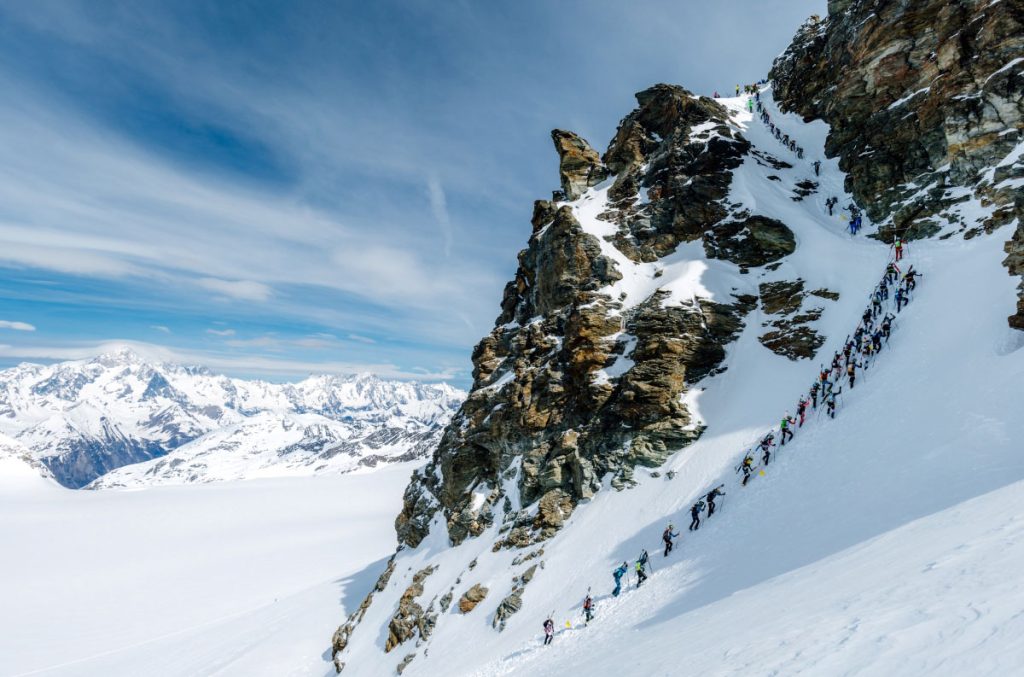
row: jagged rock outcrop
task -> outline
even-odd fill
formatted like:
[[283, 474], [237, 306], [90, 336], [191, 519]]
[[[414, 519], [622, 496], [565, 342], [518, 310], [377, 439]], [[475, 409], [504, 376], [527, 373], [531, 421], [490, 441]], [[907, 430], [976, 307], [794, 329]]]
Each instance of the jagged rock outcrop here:
[[617, 176], [608, 194], [614, 206], [604, 217], [620, 226], [614, 241], [617, 247], [635, 261], [654, 261], [675, 250], [679, 244], [700, 239], [728, 215], [729, 207], [725, 202], [731, 182], [731, 170], [737, 167], [751, 147], [729, 124], [727, 111], [713, 99], [696, 96], [678, 86], [659, 84], [636, 95], [640, 106], [622, 121], [604, 156], [605, 165]]
[[608, 177], [609, 172], [602, 162], [598, 153], [583, 139], [573, 132], [555, 129], [550, 133], [560, 160], [559, 171], [562, 189], [560, 199], [574, 200], [580, 197], [586, 189], [599, 183]]
[[[599, 490], [601, 476], [611, 473], [614, 488], [630, 487], [636, 465], [653, 467], [700, 435], [701, 429], [680, 399], [690, 385], [715, 372], [757, 298], [746, 295], [711, 303], [705, 299], [671, 302], [663, 291], [627, 305], [611, 290], [623, 274], [600, 240], [580, 223], [573, 206], [540, 200], [534, 206], [530, 244], [519, 255], [519, 269], [505, 291], [495, 329], [474, 348], [473, 391], [448, 429], [431, 463], [413, 478], [396, 524], [401, 542], [414, 547], [424, 538], [438, 509], [443, 512], [451, 541], [457, 544], [500, 521], [503, 538], [495, 547], [523, 547], [553, 535], [578, 504]], [[793, 234], [782, 222], [745, 211], [735, 212], [727, 200], [732, 174], [750, 147], [731, 124], [728, 111], [717, 102], [671, 85], [657, 85], [636, 95], [640, 106], [623, 120], [602, 160], [576, 135], [555, 131], [565, 198], [578, 194], [612, 174], [616, 177], [608, 192], [608, 207], [599, 217], [612, 230], [608, 240], [632, 262], [656, 261], [686, 242], [703, 241], [710, 254], [745, 267], [762, 266], [794, 251]], [[510, 481], [518, 485], [519, 505], [504, 502]]]
[[401, 596], [398, 606], [388, 626], [387, 637], [385, 643], [385, 652], [390, 652], [401, 644], [415, 637], [417, 633], [424, 639], [428, 638], [433, 627], [436, 622], [436, 613], [432, 612], [429, 607], [426, 611], [416, 600], [423, 592], [423, 585], [426, 578], [436, 571], [436, 566], [428, 566], [415, 574], [411, 583]]
[[718, 258], [732, 261], [744, 267], [758, 267], [778, 260], [794, 252], [796, 247], [795, 238], [791, 230], [783, 223], [775, 219], [755, 215], [740, 221], [732, 221], [721, 224], [706, 235], [704, 240], [705, 250], [709, 258]]
[[[909, 238], [961, 231], [970, 236], [982, 229], [988, 231], [1016, 220], [1017, 232], [1008, 244], [1005, 264], [1013, 275], [1021, 274], [1020, 242], [1024, 240], [1024, 204], [1020, 197], [1024, 176], [1024, 9], [1019, 2], [923, 0], [912, 2], [893, 0], [849, 0], [829, 3], [828, 18], [810, 20], [799, 31], [793, 43], [775, 63], [770, 75], [779, 105], [810, 118], [822, 119], [832, 125], [825, 152], [840, 157], [840, 166], [847, 174], [847, 187], [887, 239], [897, 234]], [[1024, 327], [1024, 281], [1019, 303], [1010, 325]], [[996, 207], [982, 211], [971, 206]]]

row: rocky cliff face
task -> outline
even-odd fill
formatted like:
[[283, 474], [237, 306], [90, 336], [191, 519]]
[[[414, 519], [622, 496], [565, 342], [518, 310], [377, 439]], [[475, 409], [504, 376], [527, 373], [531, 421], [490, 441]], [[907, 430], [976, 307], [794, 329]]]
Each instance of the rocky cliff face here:
[[[1013, 276], [1024, 273], [1024, 7], [1020, 2], [921, 0], [832, 0], [825, 20], [811, 19], [799, 31], [791, 47], [775, 62], [770, 76], [780, 105], [810, 118], [826, 120], [832, 128], [825, 149], [830, 156], [838, 156], [849, 181], [847, 187], [887, 239], [898, 235], [909, 238], [962, 233], [966, 238], [1016, 221], [1016, 232], [1006, 246], [1006, 264]], [[1024, 329], [1024, 281], [1020, 302], [1009, 324]]]
[[795, 249], [794, 237], [784, 223], [733, 209], [726, 201], [732, 172], [749, 148], [718, 103], [674, 86], [658, 85], [636, 95], [640, 106], [624, 119], [603, 158], [574, 133], [555, 130], [553, 137], [560, 161], [561, 188], [555, 199], [577, 200], [586, 189], [607, 180], [607, 207], [594, 205], [608, 233], [602, 239], [580, 224], [580, 208], [565, 202], [537, 201], [529, 246], [519, 254], [517, 277], [507, 285], [495, 329], [474, 348], [474, 387], [431, 462], [410, 484], [397, 526], [402, 543], [415, 547], [425, 536], [434, 513], [442, 510], [451, 541], [456, 544], [500, 520], [507, 529], [506, 545], [523, 546], [554, 534], [579, 501], [592, 496], [607, 473], [616, 489], [629, 485], [635, 466], [657, 466], [671, 453], [696, 438], [702, 430], [680, 399], [690, 386], [715, 370], [757, 298], [740, 295], [725, 303], [702, 299], [672, 304], [664, 289], [627, 299], [622, 267], [661, 260], [686, 242], [701, 242], [708, 256], [756, 267], [779, 259]]

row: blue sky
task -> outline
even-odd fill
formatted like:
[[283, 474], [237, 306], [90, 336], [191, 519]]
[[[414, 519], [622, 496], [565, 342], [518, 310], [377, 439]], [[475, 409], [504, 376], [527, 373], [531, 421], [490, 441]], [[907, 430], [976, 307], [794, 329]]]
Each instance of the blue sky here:
[[153, 357], [198, 363], [232, 374], [281, 380], [318, 372], [374, 371], [386, 376], [469, 383], [469, 349], [493, 325], [503, 288], [528, 237], [532, 201], [557, 188], [557, 166], [549, 135], [553, 127], [574, 129], [602, 150], [634, 102], [633, 93], [657, 82], [673, 82], [705, 95], [760, 78], [806, 16], [824, 12], [825, 0], [524, 1], [509, 3], [455, 1], [357, 2], [123, 2], [54, 0], [0, 5], [0, 365], [85, 357], [124, 342]]

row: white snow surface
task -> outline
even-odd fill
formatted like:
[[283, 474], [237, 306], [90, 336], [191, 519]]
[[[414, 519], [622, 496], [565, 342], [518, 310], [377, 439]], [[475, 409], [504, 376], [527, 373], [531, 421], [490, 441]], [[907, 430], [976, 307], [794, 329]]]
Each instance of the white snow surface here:
[[334, 627], [363, 600], [395, 546], [393, 520], [413, 466], [405, 463], [366, 474], [326, 475], [154, 488], [130, 492], [86, 492], [69, 490], [25, 472], [16, 477], [5, 458], [0, 458], [0, 535], [4, 556], [0, 558], [0, 675], [42, 675], [48, 677], [192, 677], [198, 675], [322, 677], [333, 670], [325, 653]]
[[[756, 269], [744, 276], [729, 262], [706, 261], [700, 248], [688, 245], [656, 264], [633, 264], [605, 240], [602, 246], [624, 275], [609, 291], [629, 308], [659, 288], [676, 288], [675, 304], [700, 296], [727, 302], [731, 293], [756, 293], [758, 282], [802, 278], [806, 288], [839, 291], [839, 301], [804, 300], [825, 309], [814, 327], [828, 338], [817, 360], [793, 362], [770, 352], [757, 342], [765, 316], [757, 309], [727, 353], [725, 372], [705, 380], [685, 397], [707, 427], [700, 440], [671, 457], [657, 476], [638, 468], [638, 486], [618, 493], [606, 485], [593, 499], [581, 504], [535, 559], [512, 564], [524, 551], [491, 551], [501, 520], [479, 537], [450, 548], [440, 514], [420, 547], [398, 553], [396, 571], [353, 635], [343, 658], [346, 677], [390, 674], [407, 654], [416, 653], [403, 676], [454, 675], [835, 675], [1014, 675], [1023, 663], [1024, 536], [1024, 424], [1020, 401], [1024, 372], [1024, 340], [1005, 323], [1016, 303], [1015, 282], [1000, 264], [1009, 225], [984, 238], [913, 242], [903, 263], [923, 273], [910, 305], [898, 314], [891, 340], [851, 389], [845, 385], [834, 422], [812, 411], [806, 424], [747, 487], [740, 487], [735, 469], [746, 450], [780, 421], [855, 327], [892, 254], [888, 246], [845, 231], [849, 201], [836, 160], [823, 157], [827, 126], [779, 113], [766, 89], [763, 97], [774, 122], [806, 149], [801, 162], [744, 110], [745, 98], [718, 100], [735, 111], [734, 123], [757, 150], [794, 164], [793, 169], [774, 169], [749, 156], [735, 172], [729, 202], [781, 220], [795, 232], [798, 249], [775, 272]], [[441, 615], [426, 646], [410, 642], [384, 654], [385, 628], [412, 576], [428, 565], [436, 566], [418, 600], [425, 608], [450, 590], [456, 599], [475, 583], [490, 588], [487, 598], [468, 615], [453, 607]], [[612, 598], [612, 569], [625, 560], [632, 565], [643, 547], [652, 554], [653, 573], [645, 586]], [[521, 573], [542, 562], [522, 594], [522, 606], [500, 633], [491, 626], [495, 611]], [[611, 229], [595, 217], [603, 208], [605, 183], [571, 203], [585, 230], [601, 237]], [[721, 482], [727, 492], [717, 513], [698, 532], [686, 532], [691, 504]], [[660, 553], [660, 533], [670, 521], [683, 535], [668, 559]], [[583, 628], [581, 603], [589, 588], [597, 601], [597, 618]], [[817, 193], [793, 202], [793, 186], [804, 178], [819, 182]], [[552, 646], [542, 647], [542, 621], [551, 614], [559, 630]], [[840, 197], [835, 216], [828, 217], [823, 203], [830, 194]], [[812, 161], [821, 160], [821, 176], [814, 177]], [[515, 477], [505, 483], [514, 502]]]

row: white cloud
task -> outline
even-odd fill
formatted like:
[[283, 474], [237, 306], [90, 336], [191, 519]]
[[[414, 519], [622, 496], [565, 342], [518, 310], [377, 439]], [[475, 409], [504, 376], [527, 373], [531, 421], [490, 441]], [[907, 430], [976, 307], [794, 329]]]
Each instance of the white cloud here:
[[35, 326], [28, 323], [17, 321], [0, 320], [0, 329], [6, 329], [30, 332], [37, 330]]
[[225, 337], [232, 336], [236, 333], [234, 329], [228, 329], [220, 330], [211, 328], [205, 331], [209, 334]]
[[272, 295], [272, 289], [263, 283], [247, 280], [225, 280], [213, 278], [202, 278], [196, 282], [202, 288], [213, 291], [230, 298], [242, 300], [257, 301], [267, 301]]
[[172, 333], [169, 327], [162, 325], [151, 325], [150, 328], [165, 334], [170, 334]]

